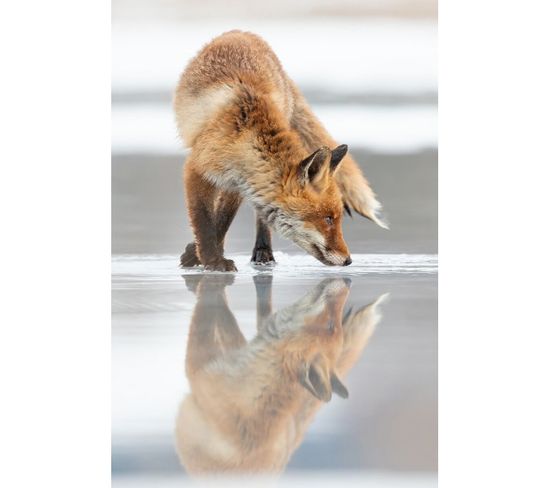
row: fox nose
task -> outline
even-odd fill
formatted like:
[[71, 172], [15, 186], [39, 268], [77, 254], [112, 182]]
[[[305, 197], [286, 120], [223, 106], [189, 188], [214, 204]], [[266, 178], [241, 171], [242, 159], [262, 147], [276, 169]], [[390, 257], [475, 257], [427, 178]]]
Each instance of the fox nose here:
[[347, 266], [351, 264], [352, 262], [352, 260], [350, 256], [348, 256], [345, 261], [344, 260], [343, 266]]

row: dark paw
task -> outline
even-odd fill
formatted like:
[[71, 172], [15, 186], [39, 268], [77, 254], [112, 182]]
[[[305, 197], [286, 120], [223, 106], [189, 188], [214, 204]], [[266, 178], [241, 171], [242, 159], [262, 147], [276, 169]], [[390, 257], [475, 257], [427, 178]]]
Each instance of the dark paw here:
[[215, 260], [205, 264], [205, 270], [211, 271], [232, 272], [236, 272], [237, 269], [233, 260], [222, 258], [219, 259]]
[[275, 259], [274, 259], [272, 250], [269, 248], [254, 248], [252, 253], [251, 262], [254, 264], [264, 265], [269, 264], [275, 264]]
[[184, 253], [180, 256], [180, 266], [185, 268], [186, 267], [190, 267], [197, 266], [201, 264], [196, 252], [196, 247], [195, 243], [191, 243], [186, 246]]

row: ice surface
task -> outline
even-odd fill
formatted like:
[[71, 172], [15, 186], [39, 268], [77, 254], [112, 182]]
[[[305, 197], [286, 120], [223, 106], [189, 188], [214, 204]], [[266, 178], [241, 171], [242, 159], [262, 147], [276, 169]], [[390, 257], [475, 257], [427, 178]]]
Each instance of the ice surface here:
[[[274, 277], [283, 278], [305, 277], [314, 278], [338, 275], [355, 276], [373, 274], [390, 274], [394, 273], [423, 274], [437, 274], [438, 259], [437, 255], [431, 254], [356, 254], [352, 255], [353, 263], [348, 267], [331, 267], [324, 265], [311, 256], [302, 254], [290, 254], [275, 251], [274, 256], [277, 264], [273, 266], [252, 265], [249, 254], [226, 255], [226, 257], [234, 260], [238, 269], [237, 277], [241, 279], [246, 276], [251, 276], [263, 273], [272, 273]], [[181, 275], [214, 272], [204, 271], [202, 267], [180, 269], [178, 265], [180, 257], [173, 255], [119, 255], [112, 258], [112, 276], [124, 282], [124, 277], [129, 276], [134, 283], [138, 277], [145, 282], [150, 279], [161, 280], [181, 280]]]
[[[382, 318], [360, 359], [344, 379], [351, 396], [346, 400], [335, 398], [321, 409], [308, 429], [304, 442], [292, 459], [286, 471], [296, 474], [306, 469], [366, 469], [371, 478], [380, 469], [392, 470], [382, 487], [395, 480], [395, 486], [415, 486], [414, 477], [395, 478], [397, 470], [433, 471], [437, 440], [435, 409], [437, 401], [437, 338], [436, 309], [437, 255], [355, 255], [352, 266], [329, 268], [302, 254], [294, 255], [276, 252], [277, 267], [256, 269], [248, 264], [248, 255], [230, 255], [240, 268], [226, 288], [228, 304], [245, 339], [251, 340], [257, 332], [255, 287], [252, 280], [259, 274], [273, 275], [273, 309], [278, 311], [296, 302], [327, 278], [346, 277], [352, 282], [345, 310], [360, 310], [378, 297], [390, 293], [389, 300], [381, 306]], [[173, 449], [175, 420], [179, 404], [190, 390], [185, 374], [185, 351], [197, 295], [190, 288], [189, 274], [213, 276], [198, 269], [180, 270], [177, 255], [127, 255], [113, 257], [112, 410], [113, 466], [117, 482], [124, 482], [124, 471], [139, 465], [143, 481], [156, 472], [168, 477], [184, 475]]]

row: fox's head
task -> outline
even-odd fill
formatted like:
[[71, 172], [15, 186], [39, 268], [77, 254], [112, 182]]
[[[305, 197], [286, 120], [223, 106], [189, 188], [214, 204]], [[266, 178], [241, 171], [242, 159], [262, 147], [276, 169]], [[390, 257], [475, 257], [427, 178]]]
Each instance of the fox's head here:
[[283, 191], [272, 207], [268, 207], [264, 212], [264, 220], [282, 235], [290, 239], [303, 249], [326, 265], [351, 265], [350, 253], [342, 235], [343, 206], [341, 194], [334, 177], [340, 163], [347, 152], [347, 145], [341, 145], [331, 151], [328, 147], [322, 147], [307, 157], [294, 167], [283, 182]]

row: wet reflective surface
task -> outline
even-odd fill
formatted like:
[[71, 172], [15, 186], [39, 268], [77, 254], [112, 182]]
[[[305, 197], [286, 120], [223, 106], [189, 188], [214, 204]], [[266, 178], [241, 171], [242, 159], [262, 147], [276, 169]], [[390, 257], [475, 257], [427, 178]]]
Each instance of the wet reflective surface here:
[[[301, 256], [288, 256], [272, 269], [258, 269], [243, 263], [238, 274], [218, 274], [178, 270], [171, 257], [122, 257], [113, 261], [113, 486], [180, 486], [206, 474], [277, 474], [282, 482], [322, 475], [323, 480], [355, 479], [363, 486], [435, 486], [437, 466], [437, 258], [394, 256], [388, 259], [358, 256], [359, 267], [344, 274], [332, 268], [307, 268]], [[225, 480], [217, 478], [217, 485], [224, 486]]]
[[232, 276], [187, 276], [186, 283], [198, 296], [190, 326], [186, 357], [186, 374], [192, 390], [181, 404], [177, 419], [176, 438], [178, 454], [188, 473], [247, 472], [278, 472], [285, 468], [291, 456], [300, 445], [311, 420], [323, 402], [329, 402], [334, 394], [347, 399], [349, 394], [341, 379], [353, 367], [379, 320], [377, 308], [387, 295], [382, 295], [371, 304], [343, 315], [351, 280], [326, 278], [297, 301], [273, 315], [271, 301], [272, 275], [254, 275], [257, 298], [257, 334], [250, 342], [246, 341], [227, 303], [225, 287], [232, 283]]

